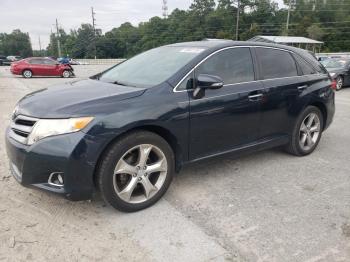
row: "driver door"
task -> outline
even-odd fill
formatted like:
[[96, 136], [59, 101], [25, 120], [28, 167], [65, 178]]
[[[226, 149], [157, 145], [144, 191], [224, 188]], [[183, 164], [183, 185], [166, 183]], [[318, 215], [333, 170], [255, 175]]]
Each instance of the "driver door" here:
[[259, 129], [261, 118], [261, 102], [264, 96], [262, 83], [256, 80], [253, 60], [250, 48], [244, 47], [236, 47], [222, 50], [212, 55], [195, 69], [195, 78], [200, 74], [205, 74], [217, 76], [223, 79], [224, 85], [222, 88], [214, 90], [210, 89], [206, 89], [203, 97], [199, 98], [193, 97], [193, 90], [190, 94], [190, 160], [198, 159], [243, 147], [259, 139]]
[[42, 75], [47, 76], [54, 76], [58, 75], [58, 70], [59, 66], [58, 66], [56, 61], [49, 59], [43, 59], [43, 65], [42, 63], [43, 70]]

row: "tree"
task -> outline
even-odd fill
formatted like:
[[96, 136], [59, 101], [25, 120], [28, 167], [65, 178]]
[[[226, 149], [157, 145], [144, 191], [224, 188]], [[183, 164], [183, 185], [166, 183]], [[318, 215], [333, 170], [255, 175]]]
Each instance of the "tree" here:
[[[237, 0], [194, 0], [188, 10], [175, 9], [167, 18], [153, 17], [147, 21], [135, 26], [127, 22], [103, 34], [100, 30], [96, 31], [96, 40], [97, 58], [127, 58], [143, 51], [166, 44], [180, 42], [201, 40], [205, 38], [218, 38], [233, 39], [235, 32]], [[324, 49], [328, 51], [350, 51], [350, 34], [348, 29], [350, 25], [350, 9], [343, 7], [350, 6], [350, 0], [329, 0], [325, 1], [311, 0], [292, 1], [288, 36], [303, 36], [313, 38], [325, 42]], [[287, 8], [279, 8], [273, 0], [240, 0], [240, 12], [239, 39], [247, 40], [257, 35], [286, 35]], [[60, 29], [60, 40], [63, 53], [78, 58], [94, 58], [94, 33], [92, 25], [84, 24], [78, 29], [67, 33]], [[54, 56], [57, 52], [57, 37], [53, 33], [50, 38], [50, 42], [47, 52]], [[0, 52], [3, 48], [1, 39], [5, 37], [0, 34]], [[290, 0], [285, 0], [286, 4]]]
[[316, 40], [322, 39], [322, 38], [325, 34], [323, 29], [318, 26], [319, 25], [314, 24], [314, 25], [309, 26], [306, 30], [308, 34], [309, 37], [313, 39], [317, 39]]
[[8, 34], [4, 33], [0, 34], [0, 53], [6, 55], [15, 55], [19, 56], [24, 57], [32, 56], [33, 52], [30, 40], [28, 33], [22, 33], [19, 29], [15, 29], [11, 34]]

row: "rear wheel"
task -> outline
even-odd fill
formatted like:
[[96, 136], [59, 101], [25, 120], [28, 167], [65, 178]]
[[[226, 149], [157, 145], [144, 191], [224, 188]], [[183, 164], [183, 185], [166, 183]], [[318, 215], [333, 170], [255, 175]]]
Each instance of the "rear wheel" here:
[[98, 185], [104, 200], [110, 204], [115, 208], [122, 211], [131, 212], [137, 211], [143, 209], [152, 205], [162, 197], [170, 185], [174, 171], [174, 155], [170, 146], [163, 138], [153, 133], [145, 131], [137, 131], [125, 136], [113, 144], [108, 150], [103, 157], [97, 172]]
[[336, 89], [338, 92], [341, 88], [342, 89], [344, 83], [343, 78], [342, 76], [338, 76], [336, 79]]
[[62, 74], [62, 77], [64, 78], [68, 78], [72, 75], [71, 74], [69, 70], [64, 70]]
[[313, 152], [317, 146], [320, 140], [322, 134], [323, 126], [323, 118], [322, 114], [318, 108], [314, 106], [308, 106], [299, 117], [296, 123], [289, 143], [287, 147], [287, 151], [292, 154], [299, 156], [307, 155]]
[[23, 77], [26, 78], [31, 78], [32, 77], [32, 73], [31, 70], [24, 70], [22, 73]]

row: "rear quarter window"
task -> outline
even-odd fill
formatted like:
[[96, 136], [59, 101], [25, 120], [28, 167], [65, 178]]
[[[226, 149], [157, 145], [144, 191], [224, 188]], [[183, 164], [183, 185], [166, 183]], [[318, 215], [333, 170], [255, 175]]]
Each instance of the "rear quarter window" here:
[[308, 62], [303, 58], [298, 55], [295, 54], [294, 57], [296, 60], [304, 76], [305, 75], [315, 74], [317, 73], [315, 68]]
[[327, 74], [327, 71], [322, 64], [318, 61], [317, 60], [313, 55], [308, 52], [305, 51], [303, 54], [303, 56], [307, 61], [308, 62], [314, 67], [317, 73], [323, 74]]

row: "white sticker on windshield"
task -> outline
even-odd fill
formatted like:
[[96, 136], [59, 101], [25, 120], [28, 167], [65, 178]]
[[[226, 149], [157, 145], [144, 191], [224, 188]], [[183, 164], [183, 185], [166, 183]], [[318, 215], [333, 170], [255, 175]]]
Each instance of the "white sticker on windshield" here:
[[181, 50], [180, 51], [180, 52], [189, 53], [199, 53], [205, 50], [206, 49], [200, 48], [185, 48]]

